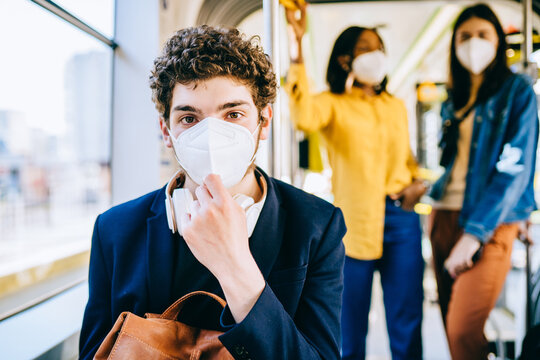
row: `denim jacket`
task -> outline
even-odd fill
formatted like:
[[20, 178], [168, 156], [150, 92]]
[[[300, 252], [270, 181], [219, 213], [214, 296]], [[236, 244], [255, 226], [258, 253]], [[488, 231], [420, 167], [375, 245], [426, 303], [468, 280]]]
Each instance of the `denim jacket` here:
[[[486, 101], [476, 106], [463, 205], [461, 210], [459, 222], [465, 232], [475, 236], [483, 242], [488, 240], [498, 225], [527, 219], [532, 211], [536, 209], [533, 186], [536, 151], [539, 131], [537, 101], [529, 78], [523, 75], [512, 75], [506, 80], [498, 91]], [[434, 200], [440, 200], [449, 181], [456, 155], [454, 154], [444, 173], [433, 186], [430, 195]], [[443, 105], [441, 112], [443, 122], [452, 119], [454, 115], [453, 103], [448, 99]]]

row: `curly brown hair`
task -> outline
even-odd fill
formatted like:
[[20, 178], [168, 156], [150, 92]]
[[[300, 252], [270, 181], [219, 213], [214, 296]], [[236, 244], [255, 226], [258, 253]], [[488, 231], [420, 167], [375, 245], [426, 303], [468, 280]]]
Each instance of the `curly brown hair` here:
[[187, 84], [195, 83], [219, 76], [228, 76], [238, 80], [250, 88], [255, 105], [259, 111], [265, 106], [273, 102], [276, 96], [276, 90], [277, 84], [270, 59], [263, 51], [262, 47], [253, 41], [258, 37], [247, 38], [236, 29], [230, 29], [218, 28], [206, 25], [188, 28], [177, 31], [166, 43], [162, 54], [156, 58], [150, 78], [150, 86], [152, 90], [152, 99], [159, 113], [168, 124], [173, 89], [176, 83]]

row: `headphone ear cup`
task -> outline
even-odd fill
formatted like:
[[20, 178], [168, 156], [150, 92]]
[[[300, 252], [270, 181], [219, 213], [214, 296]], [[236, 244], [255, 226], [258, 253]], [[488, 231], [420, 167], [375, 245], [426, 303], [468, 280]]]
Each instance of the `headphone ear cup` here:
[[187, 214], [191, 214], [192, 205], [194, 201], [193, 196], [189, 189], [182, 188], [178, 188], [173, 191], [171, 205], [172, 213], [174, 217], [175, 221], [175, 227], [177, 232], [182, 236], [182, 227], [181, 225], [182, 217]]
[[252, 205], [254, 204], [254, 199], [246, 195], [242, 194], [237, 194], [233, 196], [233, 198], [237, 204], [241, 206], [244, 210], [245, 211]]
[[177, 231], [175, 217], [171, 208], [171, 199], [169, 194], [167, 194], [167, 198], [165, 200], [166, 212], [169, 229], [171, 230], [173, 234]]
[[167, 184], [165, 191], [165, 197], [166, 195], [165, 203], [168, 225], [173, 234], [178, 231], [178, 221], [177, 217], [174, 211], [173, 196], [172, 196], [174, 192], [179, 186], [183, 186], [185, 180], [185, 176], [181, 169], [173, 175]]
[[247, 226], [248, 236], [251, 236], [253, 232], [261, 211], [262, 207], [260, 203], [255, 203], [253, 198], [243, 194], [237, 194], [232, 198], [244, 209], [246, 216], [246, 222]]

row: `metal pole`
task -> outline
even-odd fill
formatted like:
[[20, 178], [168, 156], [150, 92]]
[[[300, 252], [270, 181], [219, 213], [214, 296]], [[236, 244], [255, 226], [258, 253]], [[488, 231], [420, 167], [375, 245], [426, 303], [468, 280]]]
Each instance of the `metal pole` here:
[[[264, 36], [264, 47], [266, 52], [270, 55], [276, 77], [277, 84], [280, 85], [279, 46], [279, 0], [263, 0], [263, 5], [264, 27], [265, 31]], [[269, 170], [272, 176], [279, 179], [281, 178], [281, 103], [279, 93], [273, 105], [273, 115], [270, 140], [271, 142], [269, 154], [270, 154], [270, 161]]]
[[532, 319], [532, 291], [531, 280], [532, 282], [531, 275], [531, 262], [530, 245], [530, 241], [525, 242], [526, 252], [526, 290], [527, 294], [526, 305], [526, 332], [530, 330], [533, 326]]
[[532, 23], [532, 0], [522, 0], [523, 8], [523, 31], [522, 29], [523, 37], [522, 52], [523, 56], [522, 59], [525, 71], [529, 65], [529, 60], [531, 55], [533, 51], [533, 43], [532, 34], [533, 30]]
[[[523, 42], [522, 46], [523, 62], [524, 69], [526, 73], [532, 76], [533, 80], [536, 80], [538, 75], [536, 63], [528, 62], [533, 51], [533, 40], [532, 11], [533, 13], [532, 4], [532, 0], [522, 0], [523, 8]], [[531, 258], [530, 251], [530, 242], [528, 236], [530, 236], [529, 228], [529, 224], [527, 224], [527, 236], [525, 244], [526, 250], [526, 289], [527, 293], [526, 306], [526, 332], [532, 327], [532, 302], [531, 279], [530, 274], [531, 270], [530, 265]]]

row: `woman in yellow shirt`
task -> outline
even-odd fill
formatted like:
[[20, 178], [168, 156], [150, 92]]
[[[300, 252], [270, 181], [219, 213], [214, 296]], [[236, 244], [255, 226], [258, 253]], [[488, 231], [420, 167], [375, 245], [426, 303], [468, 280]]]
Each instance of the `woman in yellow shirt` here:
[[302, 6], [300, 19], [296, 18], [294, 11], [287, 10], [287, 19], [293, 30], [292, 45], [297, 56], [292, 59], [287, 82], [292, 120], [298, 129], [308, 132], [320, 131], [325, 139], [333, 173], [332, 182], [335, 204], [343, 210], [348, 231], [344, 239], [347, 257], [345, 263], [342, 320], [342, 359], [364, 359], [373, 274], [375, 270], [380, 271], [390, 344], [393, 359], [420, 359], [422, 355], [421, 331], [423, 291], [422, 282], [424, 264], [421, 254], [421, 233], [418, 215], [411, 211], [426, 189], [424, 182], [415, 179], [418, 168], [410, 150], [406, 109], [402, 101], [392, 96], [386, 91], [385, 50], [381, 39], [375, 29], [350, 27], [339, 36], [334, 45], [327, 70], [327, 80], [330, 90], [316, 95], [310, 93], [302, 55], [301, 40], [305, 32], [305, 6]]

